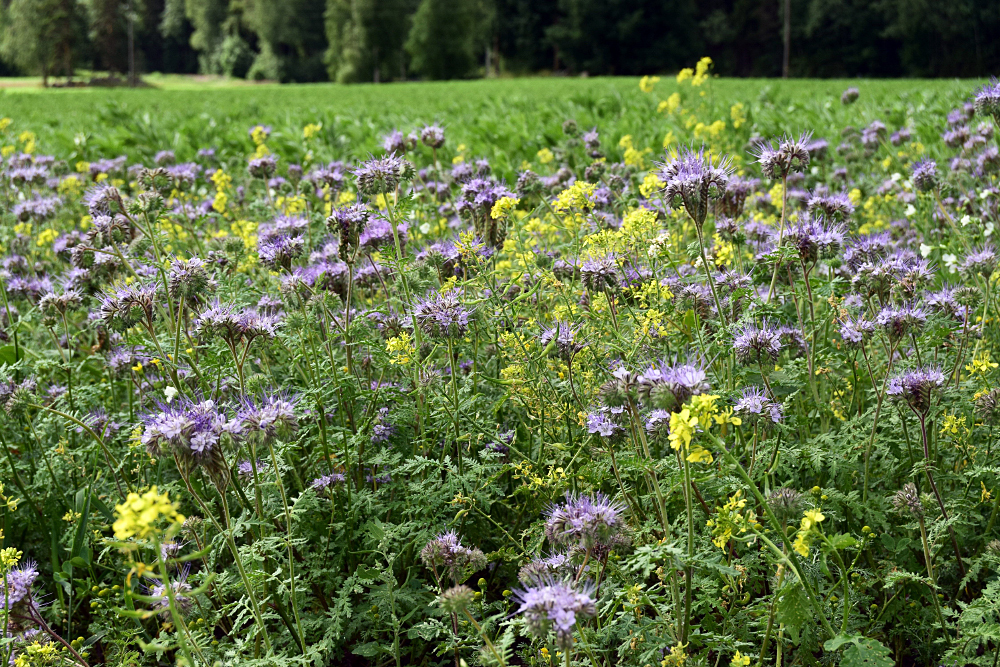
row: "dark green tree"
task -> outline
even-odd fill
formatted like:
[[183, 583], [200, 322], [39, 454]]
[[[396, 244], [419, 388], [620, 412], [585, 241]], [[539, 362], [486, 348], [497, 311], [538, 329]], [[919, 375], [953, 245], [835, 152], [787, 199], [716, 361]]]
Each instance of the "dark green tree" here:
[[80, 52], [86, 41], [86, 23], [83, 10], [76, 0], [12, 0], [4, 13], [3, 34], [0, 38], [0, 55], [23, 71], [40, 74], [46, 87], [51, 75], [59, 73], [72, 78]]
[[277, 79], [283, 81], [315, 81], [326, 77], [323, 59], [327, 46], [324, 21], [325, 0], [244, 0], [243, 23], [259, 40], [259, 52], [247, 76], [253, 78]]
[[469, 77], [474, 73], [478, 62], [479, 46], [482, 42], [481, 22], [482, 12], [479, 3], [474, 0], [422, 0], [413, 18], [413, 24], [405, 47], [411, 58], [411, 69], [427, 79], [448, 79]]
[[339, 82], [362, 81], [382, 81], [406, 77], [407, 55], [403, 47], [410, 29], [411, 19], [417, 5], [417, 0], [329, 0], [325, 14], [327, 39], [329, 44], [325, 60], [330, 78]]

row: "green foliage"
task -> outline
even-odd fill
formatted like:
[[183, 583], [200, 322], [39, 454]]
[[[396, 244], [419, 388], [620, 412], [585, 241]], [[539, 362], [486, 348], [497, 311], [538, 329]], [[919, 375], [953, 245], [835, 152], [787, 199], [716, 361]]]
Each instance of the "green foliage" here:
[[413, 24], [405, 48], [412, 58], [411, 67], [417, 73], [427, 78], [436, 79], [464, 78], [472, 74], [477, 62], [480, 27], [480, 18], [477, 0], [422, 0], [413, 18]]

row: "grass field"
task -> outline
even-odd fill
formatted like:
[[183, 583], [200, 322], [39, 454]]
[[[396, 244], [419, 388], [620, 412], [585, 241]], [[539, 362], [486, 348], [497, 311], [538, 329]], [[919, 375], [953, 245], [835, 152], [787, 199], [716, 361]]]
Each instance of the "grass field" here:
[[[197, 149], [209, 145], [245, 149], [248, 128], [257, 122], [274, 126], [275, 140], [298, 144], [304, 124], [320, 122], [338, 157], [361, 157], [378, 147], [382, 134], [396, 126], [405, 131], [435, 120], [449, 127], [449, 145], [466, 144], [473, 154], [488, 157], [496, 168], [511, 177], [521, 159], [511, 164], [511, 155], [552, 144], [561, 134], [561, 122], [572, 117], [583, 127], [599, 126], [606, 136], [632, 135], [637, 143], [658, 148], [670, 123], [651, 121], [651, 97], [640, 92], [636, 78], [540, 78], [345, 86], [333, 84], [287, 85], [208, 81], [200, 84], [188, 78], [175, 77], [153, 82], [164, 87], [141, 89], [71, 89], [9, 88], [0, 92], [0, 116], [10, 116], [20, 128], [35, 131], [41, 149], [86, 160], [115, 153], [147, 158], [166, 147], [174, 149], [179, 160], [191, 159]], [[899, 124], [909, 117], [917, 128], [929, 127], [924, 121], [959, 103], [979, 82], [950, 80], [906, 80], [886, 81], [714, 79], [703, 94], [704, 117], [715, 115], [727, 121], [733, 104], [744, 103], [762, 135], [811, 129], [818, 135], [835, 134], [847, 123], [863, 124], [874, 117]], [[850, 108], [841, 107], [839, 96], [847, 86], [860, 88], [861, 100]], [[680, 87], [667, 77], [657, 85], [656, 95], [663, 99]]]

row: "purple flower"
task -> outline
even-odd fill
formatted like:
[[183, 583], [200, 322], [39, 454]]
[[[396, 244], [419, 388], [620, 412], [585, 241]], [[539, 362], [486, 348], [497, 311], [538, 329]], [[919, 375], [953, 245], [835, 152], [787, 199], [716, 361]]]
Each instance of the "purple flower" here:
[[981, 275], [988, 281], [995, 270], [997, 265], [996, 247], [989, 243], [986, 243], [968, 254], [961, 265], [961, 269], [964, 274], [970, 277]]
[[859, 98], [860, 94], [858, 89], [854, 87], [850, 87], [842, 93], [841, 100], [842, 104], [847, 105], [853, 104]]
[[420, 132], [420, 139], [423, 144], [434, 149], [440, 148], [445, 143], [445, 134], [443, 128], [437, 125], [429, 125], [422, 128]]
[[468, 328], [469, 321], [472, 311], [463, 305], [458, 290], [451, 290], [445, 293], [432, 293], [427, 297], [418, 301], [414, 308], [413, 314], [418, 326], [429, 336], [438, 338], [461, 337]]
[[[385, 219], [377, 218], [368, 223], [358, 237], [358, 248], [365, 253], [371, 253], [382, 247], [394, 245], [395, 240], [393, 234], [391, 223]], [[408, 227], [406, 223], [400, 223], [396, 230], [401, 248], [405, 247], [407, 240]]]
[[860, 348], [870, 338], [876, 327], [876, 323], [860, 318], [850, 318], [844, 321], [840, 327], [840, 335], [848, 347], [853, 348]]
[[535, 585], [514, 593], [520, 605], [518, 613], [523, 615], [528, 628], [536, 637], [544, 638], [551, 629], [555, 631], [557, 645], [564, 651], [569, 651], [573, 643], [572, 633], [578, 619], [586, 619], [595, 615], [596, 607], [589, 588], [576, 589], [569, 583], [546, 578]]
[[235, 420], [239, 425], [240, 432], [246, 441], [267, 446], [277, 440], [287, 441], [297, 433], [299, 425], [295, 412], [294, 400], [282, 394], [268, 394], [256, 400], [245, 396], [241, 402], [241, 409]]
[[752, 152], [761, 168], [763, 174], [769, 179], [783, 179], [793, 172], [803, 172], [809, 164], [810, 156], [807, 146], [811, 139], [811, 133], [807, 132], [796, 138], [786, 135], [781, 138], [776, 145], [766, 141], [758, 142]]
[[170, 604], [170, 597], [173, 597], [174, 606], [182, 614], [186, 614], [193, 608], [195, 600], [190, 596], [192, 588], [187, 582], [191, 564], [187, 563], [181, 570], [177, 578], [164, 583], [162, 581], [147, 589], [149, 596], [157, 599], [152, 604], [153, 608], [160, 610], [160, 617], [166, 619], [171, 617]]
[[696, 154], [691, 148], [685, 148], [670, 162], [661, 164], [660, 178], [665, 184], [663, 195], [667, 201], [679, 200], [699, 229], [703, 224], [709, 211], [709, 200], [719, 198], [725, 191], [732, 172], [731, 160], [727, 157], [723, 157], [716, 161], [710, 156], [706, 158], [703, 147]]
[[154, 162], [158, 165], [168, 165], [172, 164], [177, 160], [174, 152], [170, 150], [161, 150], [156, 153], [154, 157]]
[[876, 324], [883, 329], [892, 341], [897, 341], [911, 332], [918, 332], [926, 322], [926, 315], [921, 308], [909, 305], [897, 306], [891, 305], [883, 308], [876, 317]]
[[614, 502], [599, 492], [592, 496], [567, 494], [564, 503], [550, 507], [545, 528], [545, 533], [550, 542], [555, 545], [578, 546], [587, 549], [593, 547], [595, 543], [608, 541], [624, 527], [624, 521], [622, 516], [623, 504]]
[[427, 543], [420, 553], [420, 557], [425, 566], [431, 569], [436, 579], [440, 580], [442, 576], [447, 575], [457, 584], [463, 583], [473, 573], [486, 565], [486, 559], [481, 549], [464, 547], [456, 532], [449, 531], [439, 535]]
[[554, 349], [561, 357], [569, 359], [584, 346], [576, 342], [575, 337], [578, 330], [567, 322], [556, 321], [553, 327], [543, 330], [539, 340], [542, 348], [547, 348], [550, 343], [554, 343]]
[[83, 203], [88, 207], [88, 211], [92, 218], [103, 215], [109, 216], [114, 215], [120, 212], [125, 208], [120, 194], [116, 187], [106, 184], [98, 184], [85, 193], [83, 199]]
[[353, 172], [357, 182], [358, 191], [365, 195], [372, 196], [382, 193], [393, 192], [399, 184], [406, 176], [408, 171], [412, 171], [412, 167], [402, 158], [391, 153], [381, 158], [370, 157], [366, 162], [359, 165]]
[[309, 486], [317, 491], [325, 491], [346, 482], [346, 476], [341, 473], [333, 473], [326, 475], [314, 479]]
[[277, 167], [277, 157], [270, 155], [266, 155], [248, 160], [248, 172], [253, 178], [266, 179], [274, 175]]
[[706, 372], [702, 367], [692, 364], [670, 365], [665, 361], [651, 366], [645, 371], [637, 376], [636, 381], [639, 398], [648, 406], [670, 411], [677, 410], [693, 396], [701, 394], [709, 390], [710, 386], [706, 379]]
[[37, 222], [51, 218], [55, 213], [58, 207], [63, 203], [59, 197], [53, 196], [51, 197], [40, 197], [17, 203], [12, 207], [11, 212], [16, 219], [23, 221], [33, 220]]
[[850, 217], [854, 211], [854, 206], [846, 193], [838, 193], [831, 195], [826, 195], [822, 196], [817, 194], [810, 197], [807, 203], [807, 211], [814, 215], [818, 213], [830, 219], [838, 219], [842, 220]]
[[588, 414], [586, 420], [588, 432], [595, 435], [599, 435], [605, 438], [611, 438], [624, 433], [624, 428], [618, 424], [609, 416], [610, 414], [607, 408], [600, 408]]
[[813, 264], [821, 258], [828, 258], [837, 254], [843, 242], [845, 228], [840, 223], [828, 224], [821, 219], [807, 217], [802, 219], [788, 229], [785, 238], [787, 243], [796, 248], [802, 261], [806, 264]]
[[246, 459], [248, 460], [241, 460], [236, 467], [238, 476], [243, 479], [248, 480], [252, 480], [254, 477], [254, 467], [259, 474], [267, 470], [268, 464], [264, 459], [256, 459], [256, 465], [252, 460]]
[[781, 404], [769, 399], [763, 388], [754, 385], [745, 387], [741, 390], [740, 397], [734, 407], [734, 413], [742, 416], [747, 419], [758, 422], [767, 415], [774, 424], [780, 422], [783, 418], [783, 408]]
[[159, 456], [165, 453], [174, 455], [186, 462], [204, 466], [211, 472], [219, 472], [225, 469], [224, 445], [240, 435], [240, 424], [231, 419], [210, 399], [195, 402], [191, 399], [179, 397], [169, 404], [159, 403], [157, 411], [148, 413], [141, 418], [144, 426], [141, 442], [152, 456]]
[[273, 270], [290, 269], [292, 260], [298, 257], [302, 254], [304, 246], [304, 238], [296, 236], [291, 236], [283, 233], [272, 236], [258, 238], [257, 245], [258, 256], [263, 265]]
[[887, 386], [887, 394], [898, 400], [905, 400], [914, 411], [920, 414], [926, 414], [930, 408], [933, 390], [943, 385], [945, 378], [941, 370], [929, 367], [925, 367], [908, 371], [889, 379]]
[[601, 257], [589, 259], [582, 264], [579, 269], [584, 286], [590, 291], [597, 292], [616, 289], [619, 284], [617, 263], [614, 256], [606, 255]]
[[28, 605], [34, 604], [31, 588], [38, 576], [38, 570], [35, 561], [27, 560], [9, 571], [4, 578], [6, 585], [0, 595], [0, 609], [10, 610], [21, 603]]
[[738, 361], [743, 365], [758, 364], [763, 364], [768, 361], [772, 363], [777, 360], [782, 347], [780, 331], [771, 326], [766, 320], [759, 326], [752, 322], [743, 324], [737, 328], [733, 343]]
[[398, 130], [393, 130], [383, 138], [382, 144], [383, 148], [387, 153], [400, 154], [405, 153], [408, 147], [406, 137]]
[[986, 116], [992, 116], [996, 119], [1000, 119], [1000, 81], [994, 76], [990, 82], [979, 89], [976, 93], [974, 100], [975, 111], [981, 115]]
[[102, 295], [100, 302], [100, 314], [109, 328], [115, 331], [122, 332], [140, 323], [150, 323], [155, 315], [154, 307], [157, 302], [157, 284], [130, 284], [118, 283]]
[[925, 192], [932, 190], [937, 186], [938, 178], [936, 161], [924, 158], [914, 163], [911, 168], [911, 179], [914, 186], [920, 191]]

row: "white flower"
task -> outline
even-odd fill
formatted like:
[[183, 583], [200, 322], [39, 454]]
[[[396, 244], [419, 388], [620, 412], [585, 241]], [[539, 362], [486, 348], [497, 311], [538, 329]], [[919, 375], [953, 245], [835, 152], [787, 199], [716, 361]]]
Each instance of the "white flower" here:
[[960, 219], [960, 221], [963, 227], [969, 225], [972, 220], [972, 218], [967, 214]]
[[986, 223], [984, 230], [984, 237], [988, 237], [991, 236], [995, 229], [994, 222], [990, 221]]
[[896, 183], [897, 183], [902, 179], [902, 175], [898, 172], [894, 172], [891, 176], [891, 180]]
[[950, 253], [943, 255], [942, 259], [945, 263], [946, 267], [950, 273], [955, 273], [957, 270], [957, 259], [956, 255]]
[[169, 404], [178, 394], [177, 388], [172, 386], [167, 386], [164, 391], [166, 398], [166, 402]]
[[422, 234], [426, 235], [427, 234], [431, 231], [431, 227], [430, 223], [426, 222], [421, 225], [420, 224], [419, 230]]
[[906, 217], [910, 217], [916, 213], [916, 209], [913, 204], [909, 204], [906, 209], [905, 208], [904, 214]]
[[935, 247], [920, 243], [920, 253], [923, 258], [928, 258]]

